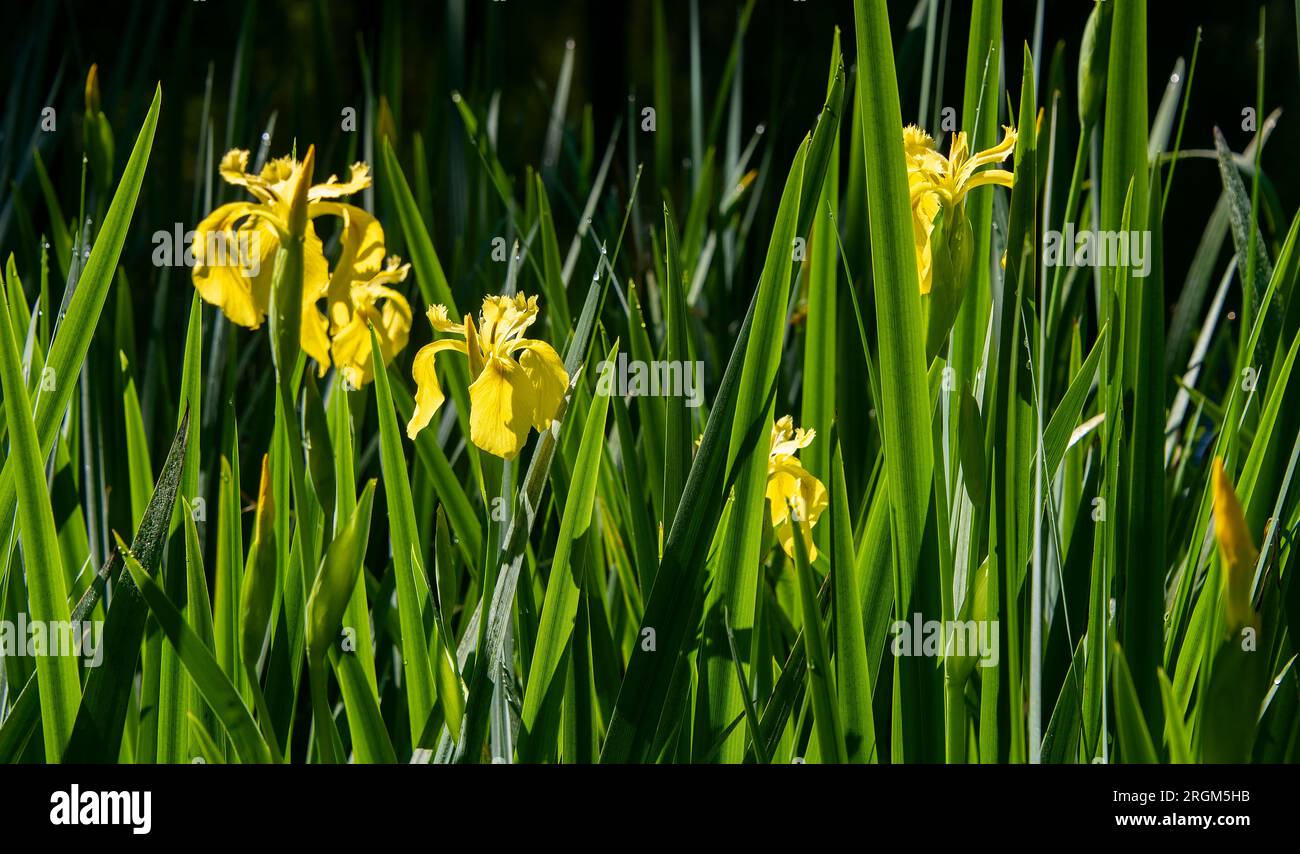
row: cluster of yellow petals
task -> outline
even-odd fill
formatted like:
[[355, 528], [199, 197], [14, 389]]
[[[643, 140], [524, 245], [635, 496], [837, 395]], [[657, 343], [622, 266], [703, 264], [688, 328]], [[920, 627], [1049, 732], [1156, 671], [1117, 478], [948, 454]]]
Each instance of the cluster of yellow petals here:
[[1013, 186], [1013, 173], [1002, 169], [979, 170], [983, 167], [1003, 162], [1014, 151], [1017, 135], [1012, 127], [1004, 127], [1003, 141], [993, 148], [970, 155], [966, 133], [962, 132], [956, 134], [951, 145], [949, 156], [945, 157], [936, 150], [933, 138], [917, 126], [909, 125], [903, 130], [903, 137], [911, 203], [914, 241], [922, 295], [930, 292], [933, 278], [931, 236], [940, 208], [956, 210], [963, 204], [966, 194], [973, 189], [985, 185]]
[[[404, 280], [410, 269], [396, 258], [386, 258], [384, 232], [378, 220], [364, 209], [338, 200], [369, 187], [372, 179], [365, 163], [355, 163], [344, 182], [333, 176], [308, 188], [304, 238], [301, 347], [317, 364], [322, 377], [333, 364], [353, 388], [370, 381], [374, 375], [367, 323], [373, 323], [385, 363], [406, 346], [412, 322], [411, 308], [405, 297], [391, 286]], [[256, 199], [220, 205], [195, 230], [193, 282], [203, 300], [220, 308], [233, 323], [254, 330], [264, 322], [269, 308], [276, 253], [289, 231], [290, 205], [304, 173], [303, 163], [287, 156], [269, 161], [257, 174], [248, 172], [249, 152], [234, 148], [222, 158], [218, 172], [226, 182], [243, 188]], [[340, 254], [332, 270], [312, 221], [325, 215], [340, 220]], [[213, 247], [250, 247], [254, 257], [238, 258], [228, 250], [209, 257]]]
[[445, 398], [435, 371], [435, 359], [439, 352], [452, 351], [468, 356], [471, 441], [482, 450], [509, 461], [519, 454], [532, 427], [539, 432], [548, 429], [567, 391], [570, 378], [557, 352], [546, 342], [524, 338], [524, 333], [536, 320], [538, 312], [537, 296], [529, 297], [521, 293], [513, 297], [489, 296], [484, 299], [477, 326], [467, 313], [460, 324], [450, 320], [446, 306], [434, 305], [427, 312], [434, 331], [457, 336], [437, 339], [417, 352], [411, 369], [417, 386], [414, 411], [406, 429], [412, 439], [425, 428]]
[[786, 415], [775, 422], [772, 429], [766, 488], [772, 526], [785, 553], [793, 559], [796, 522], [803, 535], [809, 561], [817, 559], [817, 551], [810, 531], [828, 505], [827, 492], [823, 484], [804, 468], [796, 456], [799, 450], [808, 447], [816, 436], [815, 430], [794, 427], [791, 416]]

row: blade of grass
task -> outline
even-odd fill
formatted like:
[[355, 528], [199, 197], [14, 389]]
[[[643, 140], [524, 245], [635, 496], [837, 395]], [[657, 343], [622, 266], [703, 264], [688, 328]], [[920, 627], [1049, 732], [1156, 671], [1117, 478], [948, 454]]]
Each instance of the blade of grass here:
[[728, 643], [728, 649], [735, 671], [744, 703], [746, 725], [748, 729], [752, 746], [760, 764], [769, 764], [771, 760], [762, 736], [760, 721], [752, 699], [751, 690], [748, 684], [728, 616], [724, 611], [723, 618], [724, 628]]
[[244, 703], [207, 648], [186, 623], [184, 618], [119, 537], [116, 542], [130, 576], [170, 643], [179, 655], [194, 683], [223, 724], [242, 761], [264, 763], [271, 762], [271, 753]]
[[814, 728], [818, 738], [821, 761], [842, 763], [846, 761], [843, 736], [838, 711], [839, 702], [833, 682], [833, 676], [822, 623], [821, 609], [818, 603], [812, 567], [809, 563], [805, 536], [810, 536], [805, 522], [799, 519], [793, 503], [788, 501], [789, 512], [797, 527], [793, 540], [801, 616], [803, 625], [802, 633], [808, 660], [808, 684], [814, 712]]
[[[588, 411], [556, 542], [533, 655], [526, 682], [520, 721], [519, 753], [521, 761], [537, 761], [548, 755], [553, 747], [555, 733], [536, 729], [542, 704], [552, 692], [551, 683], [558, 675], [562, 657], [571, 640], [579, 606], [580, 580], [575, 575], [581, 564], [570, 565], [575, 545], [580, 551], [590, 529], [605, 441], [605, 431], [610, 395], [598, 391]], [[609, 362], [617, 357], [618, 345], [616, 341], [605, 360]]]
[[[693, 365], [689, 360], [690, 350], [688, 334], [683, 273], [681, 269], [677, 231], [667, 205], [665, 205], [666, 265], [665, 297], [667, 305], [666, 351], [669, 368], [679, 370], [684, 386]], [[663, 519], [671, 519], [675, 515], [680, 499], [692, 450], [690, 414], [684, 394], [671, 394], [665, 402], [663, 409], [665, 417], [663, 464]], [[703, 377], [697, 377], [696, 381], [701, 382]]]
[[[5, 310], [0, 318], [0, 371], [9, 436], [9, 453], [17, 495], [18, 522], [28, 593], [28, 608], [32, 620], [42, 622], [51, 627], [67, 625], [70, 618], [67, 601], [68, 593], [38, 438], [21, 372], [19, 352], [11, 324], [7, 297]], [[65, 654], [43, 654], [36, 659], [45, 757], [48, 763], [57, 763], [62, 759], [70, 738], [81, 697], [81, 690], [76, 657], [69, 651]]]
[[1120, 759], [1127, 763], [1140, 763], [1151, 764], [1159, 761], [1150, 733], [1147, 728], [1135, 685], [1123, 651], [1118, 643], [1112, 643], [1112, 690], [1114, 695], [1117, 736]]
[[[47, 457], [54, 444], [56, 433], [77, 387], [75, 379], [80, 372], [111, 283], [145, 174], [161, 104], [161, 90], [159, 86], [144, 122], [76, 289], [56, 331], [46, 362], [46, 375], [54, 378], [53, 390], [43, 389], [36, 399], [34, 418], [42, 459]], [[15, 508], [16, 496], [14, 471], [7, 458], [0, 476], [0, 528], [7, 527]]]
[[[420, 541], [417, 531], [405, 454], [397, 424], [387, 370], [376, 370], [375, 375], [375, 393], [379, 417], [381, 465], [388, 507], [401, 636], [403, 672], [405, 677], [410, 735], [413, 744], [418, 744], [434, 705], [436, 695], [430, 663], [424, 611], [430, 604], [428, 582], [413, 563], [413, 555], [418, 554]], [[372, 350], [376, 365], [384, 364], [378, 341], [371, 330]]]
[[[318, 758], [323, 762], [340, 763], [342, 759], [341, 744], [327, 699], [326, 662], [362, 569], [369, 533], [375, 482], [372, 478], [367, 484], [352, 515], [330, 545], [324, 557], [307, 602], [306, 638], [314, 730]], [[363, 730], [358, 740], [365, 748], [365, 761], [374, 761], [382, 750], [373, 750], [370, 739]], [[352, 731], [364, 718], [363, 712], [357, 715]]]
[[839, 703], [838, 714], [843, 727], [844, 761], [862, 763], [874, 761], [876, 750], [872, 702], [873, 688], [862, 614], [848, 492], [838, 433], [836, 429], [830, 436], [831, 456], [830, 525], [832, 597], [833, 609], [835, 686]]
[[[865, 164], [874, 281], [890, 285], [874, 288], [879, 356], [880, 386], [891, 391], [878, 401], [889, 490], [895, 613], [907, 615], [920, 569], [923, 535], [928, 523], [933, 460], [931, 444], [915, 438], [931, 434], [921, 319], [920, 291], [911, 226], [911, 209], [903, 153], [901, 115], [887, 12], [883, 0], [854, 0], [858, 78], [856, 90], [862, 117], [861, 130]], [[896, 720], [895, 756], [906, 756], [901, 739], [903, 720]]]

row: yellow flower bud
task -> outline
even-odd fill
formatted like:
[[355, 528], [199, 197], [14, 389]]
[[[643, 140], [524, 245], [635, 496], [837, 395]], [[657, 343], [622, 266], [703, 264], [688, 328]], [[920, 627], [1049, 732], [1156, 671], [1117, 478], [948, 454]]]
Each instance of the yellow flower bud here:
[[1223, 468], [1222, 459], [1216, 457], [1213, 469], [1213, 508], [1215, 535], [1218, 542], [1224, 587], [1225, 614], [1229, 629], [1234, 633], [1244, 627], [1255, 625], [1255, 616], [1250, 595], [1259, 552], [1249, 531], [1242, 507], [1232, 485]]
[[97, 64], [92, 64], [88, 72], [85, 87], [85, 105], [87, 114], [97, 114], [101, 112], [101, 100], [97, 69]]

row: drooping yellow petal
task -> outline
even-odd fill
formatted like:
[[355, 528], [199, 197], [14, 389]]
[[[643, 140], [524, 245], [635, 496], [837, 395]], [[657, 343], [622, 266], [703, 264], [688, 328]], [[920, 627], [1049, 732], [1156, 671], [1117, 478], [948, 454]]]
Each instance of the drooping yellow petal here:
[[932, 286], [932, 255], [931, 236], [940, 206], [939, 195], [933, 192], [924, 192], [914, 198], [912, 206], [912, 219], [915, 254], [918, 266], [920, 293], [928, 295]]
[[[828, 505], [827, 493], [820, 481], [808, 472], [796, 461], [790, 458], [773, 472], [769, 473], [766, 490], [771, 521], [781, 546], [788, 556], [794, 557], [793, 538], [797, 529], [796, 522], [801, 523], [804, 534], [804, 542], [810, 560], [815, 560], [818, 554], [810, 532]], [[795, 517], [791, 519], [791, 506]]]
[[383, 227], [373, 215], [361, 208], [350, 204], [337, 202], [320, 202], [311, 205], [311, 214], [313, 218], [323, 215], [331, 215], [341, 218], [343, 228], [340, 238], [341, 252], [338, 265], [353, 270], [357, 279], [367, 278], [384, 268], [385, 256], [384, 250], [385, 238]]
[[408, 343], [412, 317], [410, 305], [401, 293], [385, 284], [404, 280], [410, 268], [393, 257], [389, 268], [376, 275], [372, 280], [353, 289], [351, 318], [333, 334], [331, 352], [335, 366], [340, 369], [350, 386], [356, 389], [373, 380], [374, 370], [368, 329], [373, 325], [384, 364], [388, 364]]
[[[791, 417], [787, 415], [775, 422], [771, 434], [771, 449], [768, 462], [768, 474], [765, 492], [769, 505], [769, 515], [778, 540], [787, 556], [794, 557], [793, 542], [797, 522], [803, 525], [805, 544], [810, 560], [816, 560], [817, 552], [811, 537], [811, 531], [828, 505], [827, 493], [822, 483], [802, 466], [794, 455], [797, 451], [808, 446], [815, 437], [815, 431], [795, 428]], [[791, 506], [795, 515], [791, 519]]]
[[311, 303], [304, 302], [300, 332], [300, 344], [302, 351], [317, 363], [317, 377], [324, 377], [331, 365], [331, 341], [328, 332], [328, 322], [317, 306]]
[[532, 425], [540, 432], [549, 427], [568, 389], [569, 376], [560, 357], [548, 343], [527, 339], [518, 339], [511, 348], [520, 352], [518, 362], [531, 383], [535, 398], [535, 407], [532, 417]]
[[265, 318], [270, 295], [271, 269], [279, 242], [276, 230], [253, 216], [256, 206], [245, 201], [221, 205], [198, 224], [192, 245], [195, 262], [191, 275], [194, 285], [203, 300], [218, 307], [233, 323], [251, 329], [259, 328]]
[[[403, 350], [407, 344], [412, 323], [412, 314], [410, 306], [403, 294], [391, 288], [383, 287], [373, 287], [370, 292], [370, 298], [362, 314], [378, 330], [383, 330], [380, 335], [381, 351], [385, 364], [389, 363], [395, 355]], [[409, 265], [404, 265], [403, 270], [409, 270]], [[370, 380], [368, 375], [362, 382]]]
[[1215, 458], [1213, 469], [1213, 508], [1215, 531], [1220, 553], [1227, 621], [1232, 632], [1254, 623], [1254, 611], [1251, 599], [1251, 590], [1259, 554], [1249, 530], [1241, 504], [1224, 470], [1221, 458]]
[[488, 359], [478, 378], [470, 385], [471, 415], [471, 441], [480, 448], [496, 456], [509, 460], [517, 456], [526, 441], [537, 404], [532, 384], [524, 370], [514, 360], [495, 358]]
[[412, 439], [427, 426], [433, 415], [445, 399], [435, 371], [435, 362], [437, 353], [450, 350], [465, 353], [465, 342], [452, 339], [441, 339], [424, 346], [417, 353], [412, 364], [412, 374], [417, 386], [414, 409], [410, 420], [407, 425], [407, 436]]
[[[317, 304], [326, 297], [329, 279], [328, 262], [324, 255], [322, 243], [310, 221], [306, 224], [303, 257], [304, 271], [302, 289], [303, 306], [300, 333], [300, 345], [304, 352], [318, 362], [318, 376], [324, 376], [330, 365], [328, 320], [321, 312]], [[273, 264], [263, 268], [262, 275], [269, 277], [273, 275]], [[270, 285], [268, 280], [266, 287], [269, 294]]]
[[353, 313], [353, 289], [368, 282], [382, 270], [385, 256], [384, 232], [377, 219], [363, 209], [340, 203], [323, 203], [313, 206], [313, 215], [328, 214], [338, 216], [342, 221], [342, 231], [340, 235], [340, 254], [328, 281], [326, 314], [330, 323], [329, 331], [332, 336], [349, 323]]

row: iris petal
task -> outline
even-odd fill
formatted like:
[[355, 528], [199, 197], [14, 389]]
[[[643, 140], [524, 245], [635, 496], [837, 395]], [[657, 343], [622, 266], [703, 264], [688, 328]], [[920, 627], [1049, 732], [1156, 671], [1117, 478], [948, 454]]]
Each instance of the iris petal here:
[[452, 339], [442, 339], [426, 345], [416, 354], [411, 370], [417, 386], [414, 411], [407, 425], [407, 436], [412, 439], [427, 426], [433, 415], [445, 399], [435, 371], [436, 356], [439, 352], [451, 350], [465, 352], [466, 343]]
[[309, 200], [314, 202], [325, 199], [334, 199], [354, 194], [371, 185], [371, 178], [367, 164], [360, 162], [351, 165], [349, 179], [341, 184], [333, 174], [324, 183], [313, 186], [308, 193]]
[[263, 202], [271, 201], [271, 197], [261, 177], [247, 173], [247, 166], [250, 152], [240, 149], [232, 149], [223, 156], [218, 169], [220, 175], [226, 182], [236, 186], [242, 186]]
[[412, 319], [411, 308], [405, 297], [399, 292], [382, 284], [386, 277], [400, 273], [400, 278], [404, 279], [410, 265], [405, 265], [392, 271], [379, 274], [370, 282], [353, 290], [353, 313], [347, 322], [333, 334], [331, 354], [335, 364], [352, 387], [359, 388], [373, 379], [374, 371], [369, 335], [370, 326], [374, 327], [383, 363], [387, 364], [407, 345]]
[[914, 243], [921, 295], [929, 294], [933, 286], [933, 253], [931, 238], [939, 208], [959, 207], [969, 191], [982, 186], [1013, 186], [1014, 178], [1011, 172], [999, 169], [977, 172], [981, 167], [1002, 162], [1013, 152], [1017, 136], [1013, 128], [1005, 126], [1003, 139], [996, 147], [970, 155], [969, 140], [964, 132], [955, 133], [947, 159], [933, 150], [933, 139], [918, 128], [910, 126], [904, 129], [903, 140], [908, 172]]
[[[768, 477], [766, 493], [769, 503], [770, 517], [778, 539], [787, 555], [793, 557], [793, 539], [796, 528], [795, 521], [801, 522], [804, 533], [804, 543], [811, 561], [816, 559], [817, 551], [810, 532], [828, 505], [826, 490], [819, 480], [814, 477], [794, 461], [789, 461]], [[798, 519], [792, 519], [790, 514], [791, 504]]]
[[[816, 560], [817, 551], [810, 532], [828, 505], [827, 493], [822, 483], [804, 468], [794, 455], [797, 450], [808, 447], [815, 437], [815, 431], [795, 428], [791, 416], [784, 416], [774, 424], [771, 435], [772, 444], [768, 464], [768, 474], [765, 492], [769, 505], [769, 516], [779, 542], [787, 556], [794, 557], [793, 539], [796, 531], [796, 522], [800, 523], [810, 560]], [[796, 518], [790, 518], [792, 506]]]
[[485, 365], [478, 378], [470, 385], [471, 413], [471, 439], [477, 447], [508, 461], [517, 456], [526, 441], [536, 407], [536, 395], [528, 375], [512, 360], [492, 358]]
[[569, 377], [561, 359], [553, 348], [544, 342], [520, 338], [511, 348], [520, 351], [519, 363], [533, 387], [536, 403], [531, 423], [539, 432], [549, 427], [568, 389]]
[[329, 320], [331, 336], [348, 323], [353, 315], [354, 289], [362, 286], [383, 269], [385, 251], [383, 230], [377, 219], [367, 212], [351, 205], [335, 203], [323, 203], [313, 207], [313, 213], [324, 213], [340, 216], [343, 224], [340, 240], [340, 254], [333, 271], [329, 276], [325, 297], [327, 301], [326, 315]]
[[[300, 347], [318, 363], [318, 375], [323, 376], [330, 366], [328, 329], [328, 322], [317, 307], [317, 302], [326, 296], [329, 280], [328, 262], [323, 253], [323, 244], [309, 221], [306, 228], [303, 258], [304, 262], [302, 323], [300, 330]], [[273, 276], [272, 264], [263, 266], [262, 276]], [[268, 280], [267, 293], [271, 289]]]
[[[252, 215], [258, 206], [245, 202], [222, 205], [201, 221], [195, 231], [193, 246], [195, 265], [192, 270], [192, 282], [203, 300], [220, 308], [233, 323], [251, 329], [260, 327], [265, 318], [269, 299], [273, 262], [279, 242], [276, 230]], [[252, 272], [252, 260], [257, 261], [258, 273], [250, 277], [247, 273]], [[249, 258], [239, 257], [245, 249], [249, 252]]]

